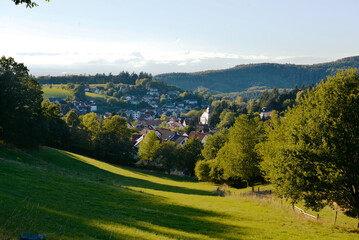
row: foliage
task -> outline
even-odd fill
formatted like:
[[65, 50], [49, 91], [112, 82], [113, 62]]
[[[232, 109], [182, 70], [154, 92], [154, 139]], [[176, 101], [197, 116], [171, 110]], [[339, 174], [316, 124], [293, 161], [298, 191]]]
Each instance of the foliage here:
[[261, 158], [255, 150], [255, 146], [263, 140], [265, 134], [263, 124], [258, 117], [251, 118], [247, 115], [241, 115], [236, 121], [233, 127], [229, 129], [228, 141], [219, 151], [217, 155], [217, 160], [223, 170], [223, 177], [226, 179], [237, 179], [241, 182], [241, 178], [246, 181], [248, 186], [252, 184], [252, 180], [261, 176], [259, 168], [259, 165]]
[[98, 147], [102, 156], [100, 158], [106, 159], [119, 164], [132, 164], [134, 150], [130, 140], [131, 135], [131, 131], [127, 127], [127, 123], [126, 119], [116, 115], [109, 118], [106, 118], [103, 123], [99, 134]]
[[[10, 0], [12, 1], [17, 5], [22, 4], [26, 4], [26, 7], [31, 8], [38, 6], [39, 5], [35, 2], [31, 0]], [[50, 0], [46, 0], [44, 1], [50, 2]]]
[[354, 217], [359, 217], [359, 174], [358, 162], [359, 150], [359, 76], [356, 70], [341, 71], [333, 77], [329, 77], [313, 90], [309, 92], [300, 100], [300, 104], [287, 111], [284, 118], [277, 121], [275, 117], [268, 131], [268, 140], [260, 146], [259, 150], [264, 160], [261, 166], [267, 177], [274, 185], [278, 195], [288, 198], [293, 202], [304, 200], [305, 206], [317, 210], [328, 204], [336, 203], [344, 210], [347, 215]]
[[220, 118], [220, 121], [218, 125], [216, 126], [219, 128], [228, 128], [232, 126], [234, 124], [235, 120], [235, 112], [227, 110], [222, 111], [219, 118]]
[[143, 140], [141, 142], [138, 153], [140, 159], [146, 161], [148, 166], [150, 161], [153, 161], [156, 157], [156, 152], [159, 147], [159, 141], [156, 133], [154, 132], [156, 131], [149, 131], [151, 132], [147, 133]]
[[83, 116], [82, 117], [82, 123], [89, 133], [90, 141], [93, 145], [97, 139], [101, 129], [101, 122], [96, 113], [89, 113]]
[[85, 88], [84, 84], [81, 84], [79, 85], [74, 88], [72, 94], [73, 92], [74, 100], [79, 101], [86, 101], [87, 99], [87, 98], [85, 94]]
[[191, 137], [188, 141], [183, 144], [181, 151], [181, 165], [183, 165], [178, 168], [182, 170], [188, 175], [194, 175], [194, 171], [196, 163], [196, 162], [202, 159], [201, 151], [203, 147], [202, 143], [201, 142], [198, 138]]
[[178, 162], [179, 158], [179, 150], [176, 143], [171, 141], [169, 142], [164, 142], [160, 144], [156, 151], [155, 156], [155, 161], [160, 164], [167, 173], [170, 173], [171, 169], [175, 167]]
[[10, 58], [1, 57], [0, 62], [0, 128], [1, 132], [0, 139], [8, 143], [12, 143], [21, 147], [35, 147], [42, 143], [46, 135], [46, 128], [43, 127], [45, 119], [42, 115], [41, 105], [42, 99], [42, 92], [40, 87], [36, 80], [30, 77], [29, 78], [28, 69], [22, 64], [16, 63], [14, 59], [10, 57]]
[[117, 75], [108, 74], [108, 75], [104, 74], [88, 75], [76, 75], [54, 76], [42, 76], [37, 78], [40, 84], [65, 84], [69, 83], [78, 84], [104, 84], [110, 82], [117, 84], [121, 83], [126, 84], [135, 84], [136, 80], [140, 78], [140, 79], [145, 78], [152, 79], [151, 74], [141, 72], [140, 74], [126, 72], [122, 71]]
[[203, 148], [202, 152], [202, 156], [203, 156], [205, 160], [211, 160], [216, 158], [218, 152], [224, 145], [228, 140], [228, 131], [225, 129], [221, 129], [220, 131], [211, 136], [211, 135], [208, 136]]
[[56, 104], [52, 103], [47, 100], [43, 101], [41, 106], [42, 108], [43, 115], [46, 120], [47, 131], [47, 135], [45, 145], [59, 148], [67, 146], [70, 138], [70, 134], [69, 129], [67, 125], [64, 120], [62, 120], [60, 115], [61, 109], [60, 104]]
[[78, 116], [75, 111], [76, 110], [71, 110], [67, 115], [66, 119], [65, 120], [66, 123], [71, 127], [75, 127], [79, 125], [80, 123], [79, 117]]

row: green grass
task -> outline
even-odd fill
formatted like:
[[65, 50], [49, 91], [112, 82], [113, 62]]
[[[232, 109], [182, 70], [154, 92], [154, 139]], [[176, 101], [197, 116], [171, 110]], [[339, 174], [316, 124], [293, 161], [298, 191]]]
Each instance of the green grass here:
[[94, 100], [107, 100], [107, 98], [110, 98], [108, 96], [94, 93], [90, 92], [86, 92], [85, 95], [90, 98]]
[[[26, 232], [44, 233], [48, 239], [242, 239], [359, 239], [359, 234], [353, 230], [355, 225], [337, 228], [328, 223], [306, 220], [294, 213], [286, 206], [257, 199], [236, 197], [217, 197], [211, 193], [217, 186], [205, 183], [199, 183], [189, 178], [165, 175], [107, 164], [93, 159], [63, 151], [47, 148], [37, 151], [19, 151], [0, 148], [0, 239], [17, 239], [20, 234]], [[246, 190], [233, 190], [241, 192]]]
[[52, 97], [56, 98], [60, 98], [64, 99], [69, 96], [70, 97], [71, 97], [71, 93], [67, 90], [63, 89], [62, 90], [60, 86], [53, 85], [50, 89], [50, 87], [46, 85], [47, 86], [43, 86], [42, 89], [44, 93], [43, 92], [43, 97], [44, 99], [48, 99]]

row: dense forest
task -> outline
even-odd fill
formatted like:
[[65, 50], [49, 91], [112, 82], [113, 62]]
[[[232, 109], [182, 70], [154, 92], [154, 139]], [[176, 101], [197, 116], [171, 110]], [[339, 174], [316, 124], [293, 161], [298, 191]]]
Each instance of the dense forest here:
[[37, 78], [37, 81], [41, 84], [65, 84], [69, 83], [78, 84], [104, 84], [110, 82], [117, 84], [121, 83], [135, 85], [137, 79], [152, 79], [152, 75], [144, 72], [140, 72], [139, 74], [122, 71], [117, 75], [108, 74], [108, 75], [104, 74], [88, 75], [76, 75], [54, 76], [42, 76]]
[[205, 88], [210, 90], [215, 93], [220, 92], [237, 92], [244, 91], [253, 86], [263, 86], [267, 88], [293, 88], [297, 85], [309, 85], [313, 83], [317, 83], [322, 79], [329, 75], [334, 75], [338, 69], [359, 68], [359, 56], [355, 56], [341, 59], [333, 62], [319, 64], [307, 65], [281, 64], [271, 63], [251, 64], [239, 65], [229, 69], [191, 73], [171, 73], [156, 75], [154, 78], [165, 83], [177, 86], [183, 89], [196, 90], [199, 88]]

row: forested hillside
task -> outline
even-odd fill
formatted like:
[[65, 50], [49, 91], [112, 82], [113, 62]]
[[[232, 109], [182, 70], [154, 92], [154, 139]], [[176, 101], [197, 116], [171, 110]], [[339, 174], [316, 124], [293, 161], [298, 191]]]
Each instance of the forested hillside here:
[[229, 69], [191, 73], [174, 73], [162, 74], [155, 76], [155, 79], [162, 81], [168, 84], [175, 85], [183, 89], [195, 90], [200, 87], [208, 88], [214, 92], [236, 92], [243, 91], [254, 86], [264, 86], [268, 88], [293, 88], [298, 85], [316, 83], [323, 79], [329, 75], [334, 75], [338, 69], [355, 68], [359, 68], [359, 56], [354, 56], [327, 63], [308, 65], [281, 64], [271, 63], [251, 64], [239, 65]]

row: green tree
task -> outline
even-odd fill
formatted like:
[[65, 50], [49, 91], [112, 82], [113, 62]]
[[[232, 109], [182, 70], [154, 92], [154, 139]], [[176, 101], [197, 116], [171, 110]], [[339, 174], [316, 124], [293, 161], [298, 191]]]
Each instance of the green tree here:
[[49, 102], [51, 101], [45, 100], [47, 101], [42, 102], [42, 109], [43, 115], [47, 121], [46, 122], [47, 130], [46, 145], [58, 148], [67, 148], [70, 140], [70, 134], [69, 129], [64, 120], [62, 120], [60, 116], [61, 108], [60, 104], [56, 104]]
[[97, 139], [101, 129], [101, 121], [97, 118], [97, 114], [93, 113], [89, 113], [83, 116], [82, 117], [82, 123], [83, 125], [89, 133], [89, 140], [92, 146], [93, 145], [94, 145]]
[[85, 94], [85, 86], [82, 82], [80, 85], [76, 86], [73, 90], [73, 95], [75, 100], [78, 101], [86, 101], [87, 99], [87, 98]]
[[161, 164], [164, 169], [167, 173], [171, 172], [169, 171], [175, 167], [178, 160], [179, 152], [179, 150], [176, 143], [171, 141], [169, 142], [164, 142], [160, 144], [155, 154], [155, 161], [160, 164]]
[[71, 111], [67, 113], [67, 118], [66, 116], [65, 122], [71, 127], [75, 127], [79, 125], [80, 123], [79, 117], [78, 116], [74, 110], [71, 110]]
[[146, 161], [148, 167], [150, 161], [152, 161], [154, 160], [156, 156], [156, 152], [159, 147], [159, 141], [156, 133], [154, 132], [156, 131], [149, 131], [151, 132], [147, 133], [143, 140], [141, 141], [138, 153], [140, 159]]
[[198, 138], [191, 137], [188, 141], [183, 144], [181, 151], [182, 152], [181, 157], [179, 168], [180, 169], [184, 170], [185, 173], [189, 175], [194, 175], [194, 169], [197, 161], [201, 160], [202, 158], [201, 152], [203, 147], [203, 146], [201, 142]]
[[220, 123], [216, 126], [219, 128], [227, 128], [232, 126], [235, 121], [235, 113], [233, 111], [225, 110], [220, 114]]
[[259, 146], [259, 150], [264, 160], [261, 165], [266, 174], [267, 179], [272, 182], [278, 195], [286, 198], [290, 198], [293, 203], [304, 200], [305, 206], [317, 211], [328, 204], [337, 203], [348, 216], [359, 218], [359, 91], [359, 76], [357, 70], [339, 71], [336, 76], [328, 78], [307, 94], [300, 100], [300, 104], [287, 111], [284, 118], [279, 121], [274, 120], [268, 130], [268, 140]]
[[133, 152], [134, 150], [130, 140], [131, 136], [131, 130], [127, 128], [127, 123], [126, 119], [116, 115], [105, 119], [102, 125], [101, 131], [98, 138], [99, 144], [98, 144], [101, 155], [100, 157], [105, 159], [105, 160], [114, 162], [118, 164], [131, 164], [133, 159]]
[[209, 135], [204, 145], [204, 147], [202, 151], [202, 156], [203, 156], [205, 160], [211, 160], [216, 158], [218, 152], [224, 145], [228, 140], [228, 133], [226, 129], [221, 129], [220, 131], [211, 136]]
[[259, 155], [255, 150], [255, 146], [262, 141], [265, 135], [263, 124], [258, 117], [251, 118], [247, 115], [243, 114], [236, 121], [233, 127], [229, 129], [229, 141], [218, 151], [217, 158], [223, 170], [224, 178], [229, 179], [242, 179], [246, 181], [248, 186], [252, 184], [252, 180], [261, 176], [259, 168], [259, 164], [261, 159]]
[[21, 147], [35, 147], [44, 142], [46, 134], [46, 129], [43, 124], [45, 120], [42, 114], [41, 104], [42, 102], [42, 92], [38, 82], [33, 78], [29, 77], [28, 70], [23, 64], [16, 63], [14, 59], [10, 57], [10, 58], [1, 57], [0, 62], [0, 127], [1, 133], [0, 137], [3, 141], [14, 144]]

